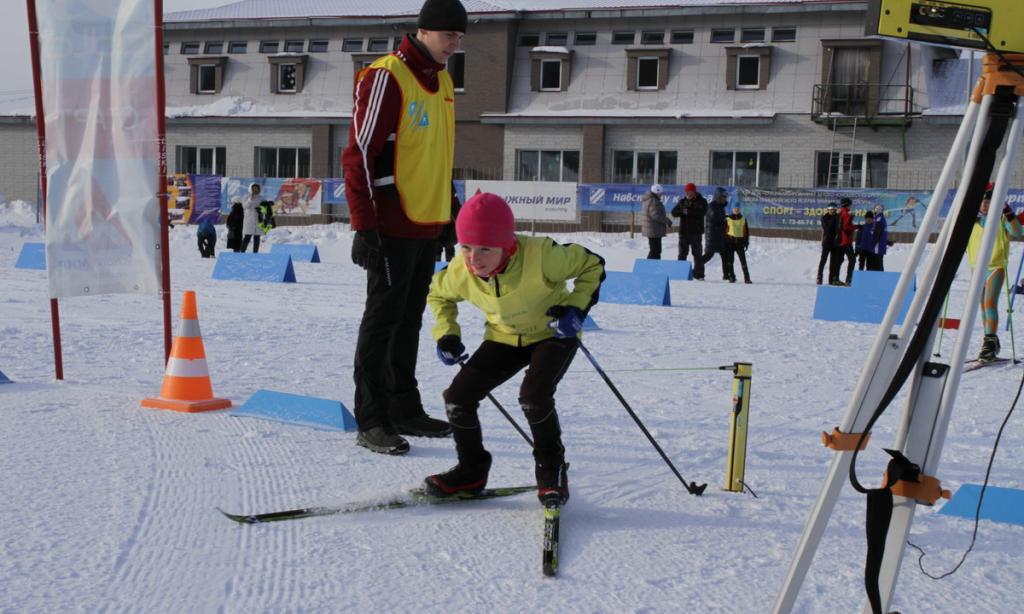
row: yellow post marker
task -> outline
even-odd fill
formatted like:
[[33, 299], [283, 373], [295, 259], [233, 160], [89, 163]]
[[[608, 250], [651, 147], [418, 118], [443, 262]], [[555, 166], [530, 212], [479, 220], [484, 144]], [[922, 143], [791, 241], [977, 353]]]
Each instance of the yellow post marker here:
[[747, 442], [748, 420], [752, 371], [752, 364], [736, 362], [733, 366], [734, 377], [733, 388], [732, 410], [729, 440], [729, 452], [727, 465], [725, 490], [733, 492], [742, 492], [744, 488], [745, 466]]

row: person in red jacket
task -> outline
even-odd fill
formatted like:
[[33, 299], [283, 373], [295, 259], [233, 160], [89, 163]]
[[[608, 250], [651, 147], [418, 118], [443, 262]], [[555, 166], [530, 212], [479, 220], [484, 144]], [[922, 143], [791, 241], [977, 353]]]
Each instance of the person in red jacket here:
[[[856, 258], [854, 250], [854, 233], [858, 227], [852, 220], [850, 209], [852, 202], [849, 197], [841, 197], [839, 213], [840, 219], [840, 250], [847, 260], [847, 268], [845, 280], [845, 285], [849, 286], [852, 282]], [[838, 258], [830, 262], [830, 277], [838, 282], [842, 259]]]
[[444, 437], [452, 433], [449, 423], [429, 417], [424, 411], [415, 374], [420, 328], [439, 242], [455, 243], [451, 223], [457, 204], [452, 182], [455, 125], [453, 81], [446, 70], [446, 60], [458, 50], [467, 27], [467, 12], [459, 0], [426, 0], [418, 16], [416, 36], [406, 35], [396, 51], [377, 60], [357, 76], [348, 145], [342, 156], [346, 192], [353, 230], [352, 261], [367, 270], [367, 296], [355, 350], [354, 373], [355, 387], [354, 412], [359, 432], [356, 443], [376, 453], [403, 454], [411, 449], [402, 435]]

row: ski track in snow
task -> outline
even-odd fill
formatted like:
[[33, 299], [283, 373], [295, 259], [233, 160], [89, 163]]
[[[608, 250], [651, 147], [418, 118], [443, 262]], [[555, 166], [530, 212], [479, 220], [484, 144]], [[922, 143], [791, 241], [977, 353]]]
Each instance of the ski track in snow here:
[[[712, 260], [705, 283], [672, 282], [672, 308], [600, 304], [591, 314], [603, 330], [585, 335], [587, 346], [687, 480], [710, 484], [704, 497], [689, 496], [581, 353], [560, 384], [558, 397], [573, 497], [563, 512], [559, 578], [547, 579], [540, 574], [541, 512], [532, 494], [442, 508], [421, 507], [239, 527], [215, 511], [249, 512], [387, 500], [455, 462], [451, 440], [412, 439], [413, 451], [400, 459], [370, 454], [353, 445], [354, 434], [319, 431], [214, 412], [196, 415], [140, 409], [138, 401], [159, 391], [163, 356], [160, 306], [153, 296], [113, 295], [61, 300], [66, 381], [54, 384], [45, 273], [13, 269], [22, 242], [43, 240], [38, 226], [5, 224], [0, 214], [0, 368], [18, 383], [0, 388], [0, 611], [397, 611], [764, 612], [770, 609], [831, 459], [817, 437], [840, 422], [877, 327], [811, 320], [818, 246], [811, 242], [755, 238], [749, 257], [754, 286], [718, 282], [719, 260]], [[182, 289], [197, 289], [200, 320], [216, 395], [242, 402], [258, 387], [339, 399], [351, 408], [351, 356], [362, 309], [365, 276], [348, 262], [349, 233], [342, 225], [275, 229], [268, 242], [317, 242], [324, 264], [296, 264], [297, 285], [211, 281], [213, 261], [199, 259], [191, 227], [172, 230], [174, 320]], [[974, 551], [958, 574], [937, 583], [918, 573], [915, 553], [905, 554], [893, 607], [905, 611], [1022, 612], [1021, 527], [983, 521]], [[981, 480], [996, 429], [1016, 390], [1022, 367], [1009, 365], [964, 376], [939, 472], [947, 488]], [[852, 611], [862, 604], [863, 499], [845, 486], [794, 612]], [[723, 492], [732, 373], [657, 370], [730, 365], [737, 360], [754, 363], [746, 480], [760, 498]], [[532, 482], [532, 457], [520, 437], [486, 399], [480, 408], [486, 444], [495, 456], [491, 484], [516, 485]], [[969, 541], [971, 524], [919, 506], [910, 539], [928, 549], [925, 566], [934, 574], [951, 568]], [[453, 375], [435, 359], [428, 313], [421, 336], [418, 377], [429, 414], [443, 416], [440, 394]], [[565, 235], [606, 257], [610, 270], [629, 270], [647, 243], [620, 235]], [[1009, 424], [993, 470], [992, 484], [1020, 488], [1024, 454], [1019, 417]], [[876, 483], [885, 465], [879, 447], [891, 444], [905, 398], [902, 394], [879, 424], [857, 468], [865, 483]], [[468, 347], [478, 343], [483, 319], [468, 306], [459, 313]], [[521, 425], [516, 378], [493, 393]], [[908, 250], [898, 245], [886, 264], [896, 270]], [[955, 282], [953, 304], [966, 293], [965, 277]], [[950, 354], [954, 337], [947, 332], [942, 352]]]

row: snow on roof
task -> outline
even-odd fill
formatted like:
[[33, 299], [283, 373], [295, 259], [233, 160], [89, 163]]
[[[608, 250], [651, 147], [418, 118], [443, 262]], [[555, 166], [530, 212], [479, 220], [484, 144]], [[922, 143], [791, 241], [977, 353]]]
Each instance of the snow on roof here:
[[766, 109], [742, 110], [702, 109], [651, 109], [634, 108], [630, 109], [576, 109], [552, 111], [548, 110], [528, 111], [508, 113], [482, 113], [481, 118], [501, 118], [505, 119], [524, 118], [596, 117], [605, 118], [658, 118], [675, 119], [718, 118], [728, 119], [773, 118], [778, 114], [774, 111]]
[[[167, 106], [166, 111], [167, 118], [198, 117], [230, 117], [265, 118], [298, 117], [305, 118], [322, 117], [339, 119], [351, 117], [351, 110], [338, 108], [299, 108], [283, 109], [279, 107], [273, 107], [239, 96], [227, 96], [215, 100], [208, 104], [181, 106]], [[319, 102], [331, 102], [324, 99], [318, 99]]]
[[[365, 0], [241, 0], [220, 7], [173, 12], [164, 15], [165, 22], [169, 22], [316, 17], [367, 17], [417, 15], [423, 0], [376, 0], [372, 3]], [[841, 0], [595, 0], [462, 0], [469, 14], [558, 11], [565, 10], [661, 9], [734, 5], [790, 5], [851, 3]]]
[[570, 53], [569, 49], [563, 46], [538, 46], [531, 49], [532, 52], [544, 52], [549, 53], [568, 54]]

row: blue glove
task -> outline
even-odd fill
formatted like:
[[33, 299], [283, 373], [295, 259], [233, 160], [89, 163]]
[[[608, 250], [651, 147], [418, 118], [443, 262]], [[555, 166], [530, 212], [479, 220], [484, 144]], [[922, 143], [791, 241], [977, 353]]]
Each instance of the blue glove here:
[[436, 351], [439, 359], [445, 366], [452, 366], [465, 360], [469, 356], [465, 351], [466, 348], [458, 335], [445, 335], [438, 339]]
[[582, 329], [583, 313], [577, 307], [566, 305], [556, 305], [547, 310], [546, 315], [550, 316], [555, 319], [548, 326], [554, 330], [556, 339], [575, 338]]

